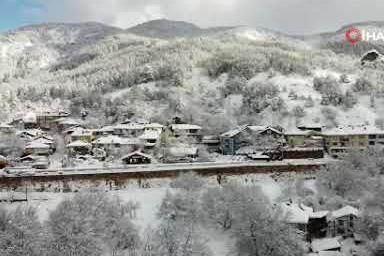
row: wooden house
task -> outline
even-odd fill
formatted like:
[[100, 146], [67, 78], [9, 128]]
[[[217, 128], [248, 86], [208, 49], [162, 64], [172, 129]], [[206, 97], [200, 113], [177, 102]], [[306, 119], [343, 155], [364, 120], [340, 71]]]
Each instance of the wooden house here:
[[113, 127], [114, 130], [113, 134], [118, 136], [125, 137], [137, 137], [141, 135], [144, 131], [144, 127], [146, 127], [142, 124], [134, 123], [128, 123], [124, 124], [119, 124]]
[[90, 154], [92, 149], [92, 145], [89, 143], [84, 141], [78, 140], [67, 145], [66, 147], [68, 151], [68, 154], [72, 156], [81, 155], [85, 155]]
[[82, 141], [86, 142], [91, 143], [95, 138], [92, 131], [90, 130], [79, 127], [78, 127], [74, 129], [73, 130], [73, 131], [69, 133], [70, 139], [70, 141]]
[[220, 139], [218, 136], [212, 135], [206, 135], [208, 136], [203, 136], [202, 141], [201, 143], [207, 148], [208, 152], [220, 152], [221, 150], [220, 143]]
[[355, 231], [356, 221], [359, 215], [359, 210], [351, 206], [346, 206], [342, 208], [332, 212], [327, 216], [328, 226], [327, 235], [330, 237], [342, 236], [345, 237], [353, 236]]
[[122, 160], [123, 163], [128, 165], [133, 164], [150, 164], [153, 160], [152, 156], [145, 154], [139, 151], [135, 151], [123, 157]]
[[62, 111], [42, 111], [44, 112], [39, 112], [35, 114], [36, 116], [36, 122], [38, 126], [39, 127], [43, 129], [50, 129], [57, 125], [57, 119], [68, 117], [70, 114], [66, 112]]
[[371, 146], [384, 146], [384, 131], [374, 126], [349, 126], [345, 127], [340, 127], [329, 129], [323, 131], [323, 135], [325, 143], [325, 147], [328, 152], [331, 156], [338, 157], [343, 155], [347, 151], [353, 149], [365, 149]]
[[31, 155], [29, 154], [36, 155], [49, 155], [51, 152], [50, 146], [46, 144], [42, 143], [38, 141], [32, 141], [25, 146], [25, 155]]
[[92, 143], [95, 148], [99, 148], [105, 150], [106, 153], [109, 154], [114, 151], [118, 149], [120, 149], [122, 140], [123, 139], [119, 137], [114, 135], [108, 135], [110, 136], [101, 137], [92, 142]]
[[298, 147], [324, 147], [324, 144], [322, 134], [319, 132], [311, 130], [307, 130], [293, 129], [294, 130], [289, 130], [285, 132], [284, 133], [285, 138], [288, 146], [293, 148]]
[[189, 124], [173, 124], [168, 128], [170, 128], [172, 135], [177, 138], [178, 137], [192, 137], [197, 139], [200, 140], [202, 127], [197, 125]]
[[47, 138], [46, 138], [42, 136], [43, 137], [37, 137], [36, 139], [32, 140], [32, 142], [44, 144], [48, 145], [50, 149], [50, 153], [52, 153], [56, 151], [56, 144], [53, 138], [52, 140]]
[[138, 137], [145, 149], [153, 149], [158, 143], [160, 138], [161, 132], [161, 130], [146, 130], [143, 134]]
[[285, 145], [285, 142], [282, 131], [268, 126], [256, 126], [244, 125], [232, 130], [225, 133], [220, 136], [221, 145], [221, 149], [224, 155], [235, 155], [237, 150], [241, 148], [249, 146], [253, 146], [258, 147], [260, 151], [264, 151], [274, 149], [280, 146]]

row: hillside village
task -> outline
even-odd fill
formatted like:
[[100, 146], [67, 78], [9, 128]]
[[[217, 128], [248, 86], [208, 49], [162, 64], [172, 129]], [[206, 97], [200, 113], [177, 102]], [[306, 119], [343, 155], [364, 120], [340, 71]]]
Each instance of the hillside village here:
[[359, 149], [384, 145], [384, 130], [374, 126], [367, 125], [328, 128], [318, 125], [300, 125], [294, 129], [287, 129], [277, 126], [243, 125], [239, 127], [229, 127], [228, 131], [222, 134], [207, 134], [204, 127], [199, 125], [186, 123], [181, 117], [175, 117], [166, 124], [153, 123], [143, 119], [134, 119], [113, 125], [92, 129], [82, 124], [82, 120], [73, 118], [70, 113], [63, 111], [54, 111], [50, 112], [29, 112], [22, 117], [7, 123], [0, 123], [2, 165], [21, 166], [43, 169], [51, 167], [85, 167], [89, 165], [125, 165], [159, 163], [179, 163], [229, 161], [280, 161], [286, 159], [318, 159], [326, 157], [338, 158], [350, 150]]

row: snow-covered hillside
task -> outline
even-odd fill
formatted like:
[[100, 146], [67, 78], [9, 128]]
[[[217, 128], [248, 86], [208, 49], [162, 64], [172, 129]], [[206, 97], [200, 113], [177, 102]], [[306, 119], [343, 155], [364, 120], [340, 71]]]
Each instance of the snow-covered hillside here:
[[[360, 61], [361, 52], [374, 48], [381, 52], [381, 45], [364, 45], [360, 47], [353, 46], [340, 39], [349, 25], [336, 32], [305, 37], [291, 36], [260, 28], [200, 28], [190, 23], [156, 20], [125, 30], [94, 23], [70, 24], [44, 24], [20, 28], [0, 35], [0, 120], [6, 121], [27, 110], [67, 108], [76, 116], [85, 108], [90, 113], [87, 122], [98, 124], [112, 123], [131, 115], [135, 115], [164, 123], [176, 114], [189, 121], [202, 125], [210, 132], [220, 132], [242, 123], [265, 124], [278, 124], [289, 127], [302, 123], [315, 123], [325, 125], [377, 123], [384, 123], [382, 93], [384, 89], [384, 73], [380, 63], [370, 63], [362, 68]], [[365, 23], [360, 26], [383, 27], [378, 23]]]

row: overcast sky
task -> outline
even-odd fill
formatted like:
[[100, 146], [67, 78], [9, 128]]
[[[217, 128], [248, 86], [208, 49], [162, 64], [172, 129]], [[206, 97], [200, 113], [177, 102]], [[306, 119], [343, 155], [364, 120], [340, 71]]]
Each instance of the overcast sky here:
[[53, 21], [75, 22], [84, 21], [97, 21], [123, 28], [129, 27], [149, 20], [161, 18], [188, 21], [203, 27], [214, 26], [222, 26], [243, 25], [253, 27], [264, 27], [292, 34], [307, 34], [335, 30], [348, 23], [371, 20], [384, 20], [384, 0], [379, 0], [0, 0], [0, 29], [3, 30], [33, 23]]

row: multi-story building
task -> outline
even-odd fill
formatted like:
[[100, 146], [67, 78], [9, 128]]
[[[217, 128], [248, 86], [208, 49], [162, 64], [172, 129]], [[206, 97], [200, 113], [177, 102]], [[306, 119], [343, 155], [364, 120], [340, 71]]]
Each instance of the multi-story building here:
[[363, 149], [367, 148], [371, 146], [375, 146], [384, 145], [384, 131], [374, 126], [349, 126], [345, 127], [339, 127], [323, 131], [323, 135], [325, 143], [325, 147], [329, 154], [336, 156], [343, 154], [346, 150], [353, 149]]

